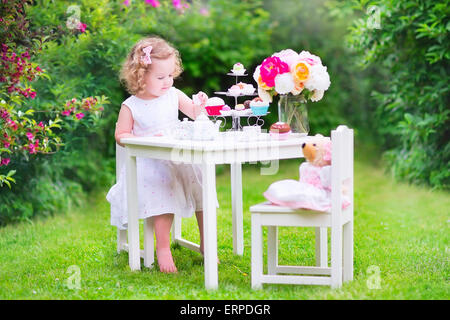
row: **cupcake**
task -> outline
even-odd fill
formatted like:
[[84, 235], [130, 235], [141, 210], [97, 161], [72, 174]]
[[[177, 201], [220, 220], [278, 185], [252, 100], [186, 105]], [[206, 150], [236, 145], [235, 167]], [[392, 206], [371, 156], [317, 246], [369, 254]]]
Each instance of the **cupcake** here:
[[255, 91], [255, 89], [252, 84], [244, 84], [244, 86], [242, 90], [242, 93], [245, 95], [250, 95], [254, 93]]
[[255, 97], [249, 104], [253, 114], [258, 116], [267, 114], [267, 113], [269, 106], [269, 102], [267, 101], [265, 101], [259, 97]]
[[228, 90], [229, 95], [235, 96], [239, 96], [241, 94], [242, 90], [240, 86], [238, 85], [235, 85], [231, 86]]
[[235, 106], [235, 110], [237, 111], [241, 111], [246, 109], [245, 108], [244, 104], [238, 104]]
[[242, 64], [238, 62], [234, 64], [232, 69], [231, 70], [232, 73], [236, 75], [242, 75], [244, 74], [246, 70]]
[[213, 116], [216, 115], [220, 115], [220, 111], [223, 107], [225, 104], [224, 100], [220, 98], [216, 97], [212, 97], [207, 100], [205, 108], [208, 114], [209, 115]]
[[271, 136], [281, 140], [287, 139], [291, 132], [291, 128], [290, 128], [289, 124], [282, 122], [277, 122], [271, 125], [269, 132]]

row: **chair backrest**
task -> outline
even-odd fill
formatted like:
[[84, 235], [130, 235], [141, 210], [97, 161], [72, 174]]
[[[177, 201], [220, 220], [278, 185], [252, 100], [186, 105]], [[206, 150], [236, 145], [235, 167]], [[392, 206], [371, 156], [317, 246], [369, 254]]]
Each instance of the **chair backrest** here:
[[343, 188], [345, 189], [345, 193], [349, 196], [350, 200], [353, 201], [353, 153], [354, 147], [353, 130], [344, 125], [340, 125], [336, 130], [332, 130], [331, 134], [332, 148], [331, 180], [332, 198], [332, 211], [336, 211], [340, 212], [342, 207], [342, 200]]

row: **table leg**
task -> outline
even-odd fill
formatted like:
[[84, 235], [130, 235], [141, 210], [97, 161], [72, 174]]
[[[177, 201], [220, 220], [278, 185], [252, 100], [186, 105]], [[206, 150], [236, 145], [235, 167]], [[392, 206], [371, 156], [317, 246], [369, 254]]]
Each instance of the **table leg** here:
[[231, 175], [231, 181], [232, 203], [232, 217], [233, 239], [233, 249], [234, 253], [239, 255], [243, 255], [244, 246], [243, 235], [243, 213], [242, 190], [242, 167], [241, 163], [230, 163]]
[[217, 221], [216, 214], [215, 191], [216, 190], [215, 185], [216, 180], [215, 173], [215, 167], [214, 163], [205, 163], [202, 164], [203, 204], [203, 219], [204, 241], [204, 259], [205, 281], [205, 285], [206, 289], [216, 289], [218, 285], [217, 247]]
[[138, 208], [137, 181], [137, 176], [136, 157], [132, 156], [127, 153], [126, 161], [127, 193], [128, 215], [128, 243], [129, 263], [131, 270], [140, 270], [140, 250], [139, 231]]

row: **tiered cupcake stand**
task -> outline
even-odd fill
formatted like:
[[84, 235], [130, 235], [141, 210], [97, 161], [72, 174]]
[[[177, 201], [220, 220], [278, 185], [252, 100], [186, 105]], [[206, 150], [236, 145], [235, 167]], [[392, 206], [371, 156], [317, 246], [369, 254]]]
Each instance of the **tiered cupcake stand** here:
[[[247, 126], [257, 126], [261, 127], [264, 123], [263, 117], [269, 113], [269, 112], [263, 115], [256, 115], [251, 112], [251, 109], [239, 110], [235, 110], [236, 106], [238, 103], [238, 97], [254, 97], [259, 95], [255, 93], [251, 94], [242, 94], [236, 95], [225, 92], [219, 91], [214, 94], [221, 95], [230, 97], [234, 97], [234, 108], [229, 111], [221, 111], [221, 115], [210, 116], [215, 121], [220, 118], [222, 121], [221, 127], [225, 127], [227, 121], [226, 120], [227, 117], [231, 117], [232, 123], [231, 130], [236, 131], [242, 131], [241, 118], [247, 118]], [[227, 73], [228, 76], [234, 76], [236, 79], [236, 85], [238, 82], [239, 77], [247, 76], [247, 74], [243, 74]]]

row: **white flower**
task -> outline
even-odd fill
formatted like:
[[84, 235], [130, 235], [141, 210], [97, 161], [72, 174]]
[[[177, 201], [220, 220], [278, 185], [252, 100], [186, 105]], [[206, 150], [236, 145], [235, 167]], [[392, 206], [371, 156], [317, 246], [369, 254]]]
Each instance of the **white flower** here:
[[295, 86], [292, 74], [289, 72], [285, 72], [287, 73], [280, 74], [275, 77], [275, 90], [280, 94], [286, 94], [292, 91], [295, 87]]
[[331, 84], [329, 75], [327, 71], [327, 68], [320, 64], [315, 64], [317, 65], [313, 65], [310, 69], [310, 75], [308, 79], [304, 84], [305, 88], [311, 91], [316, 90], [320, 90], [324, 91], [328, 89], [330, 85]]
[[314, 89], [313, 94], [310, 99], [311, 99], [312, 102], [316, 102], [322, 99], [324, 94], [324, 91], [322, 90], [315, 90]]
[[320, 57], [314, 55], [307, 51], [301, 51], [299, 55], [299, 60], [302, 60], [307, 62], [311, 65], [320, 64], [322, 64]]
[[259, 97], [265, 101], [273, 102], [272, 101], [272, 97], [268, 92], [263, 89], [259, 87], [258, 88], [258, 93]]
[[253, 74], [253, 77], [256, 83], [258, 84], [258, 80], [260, 75], [260, 65], [258, 65], [255, 70]]

